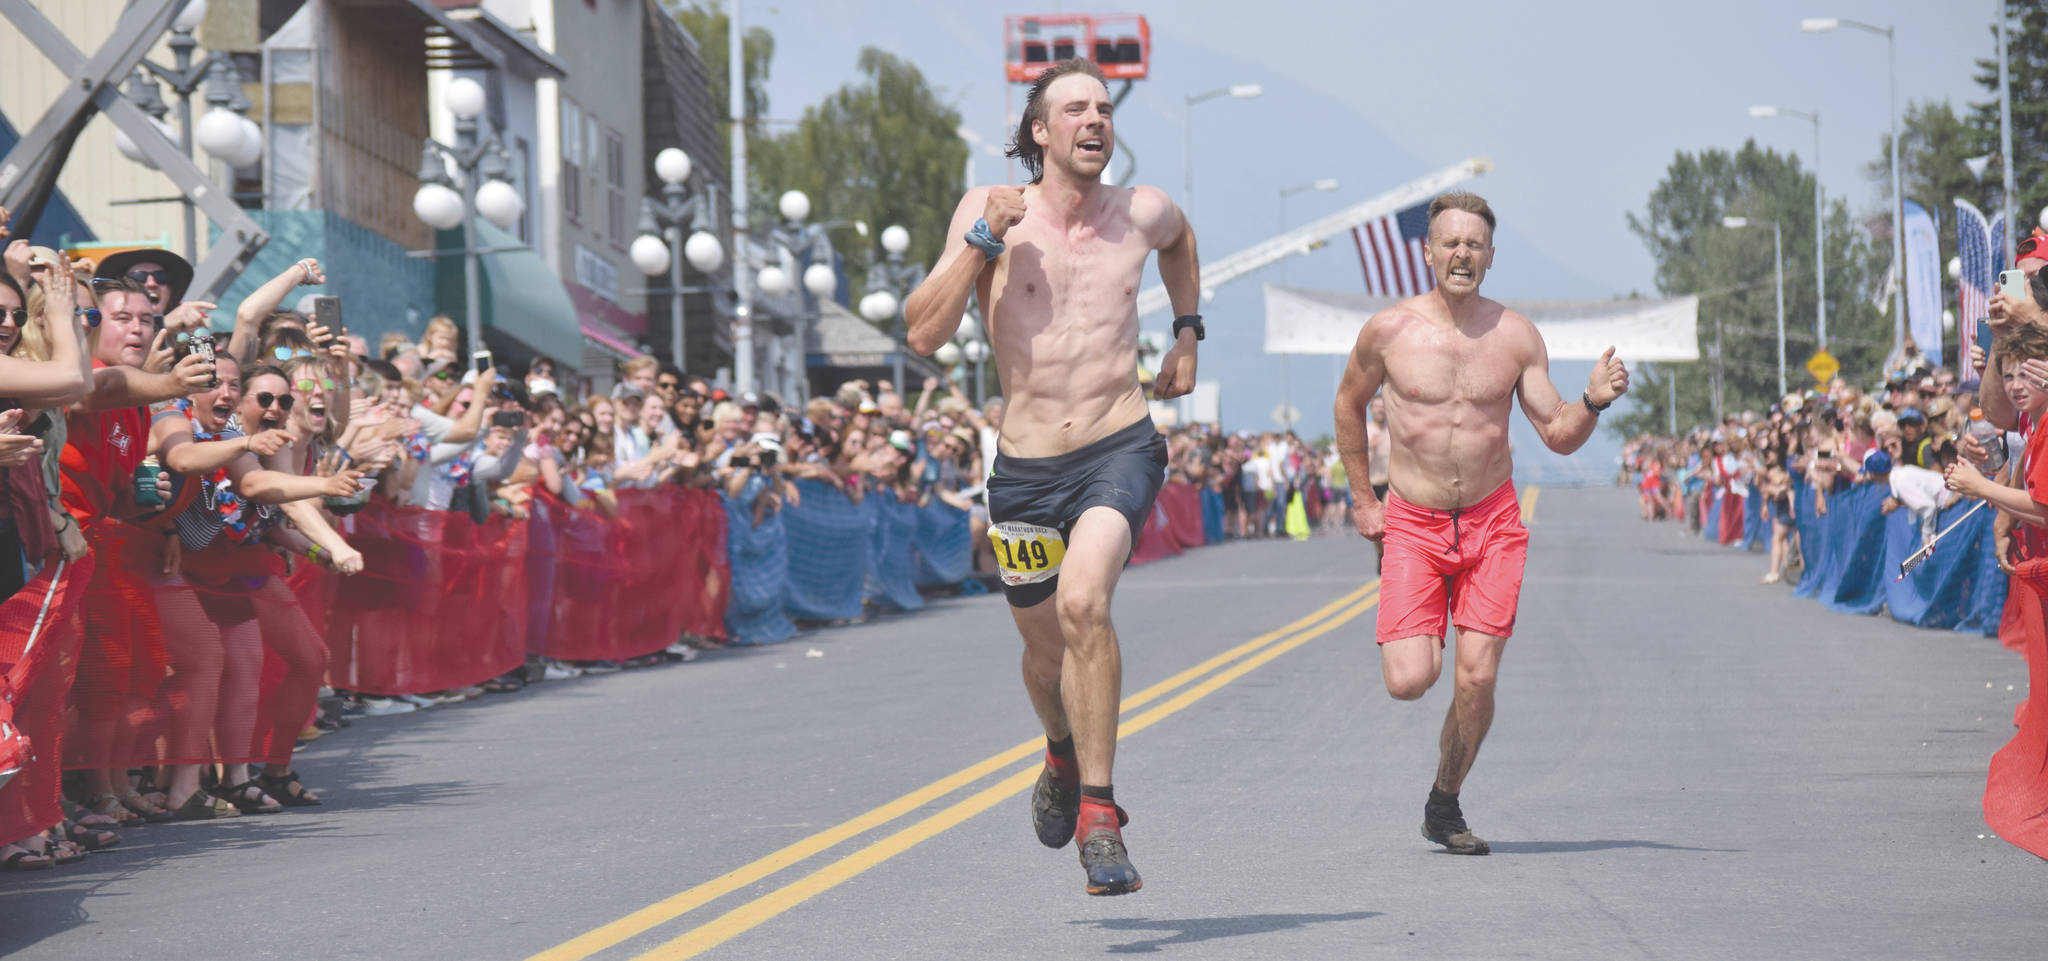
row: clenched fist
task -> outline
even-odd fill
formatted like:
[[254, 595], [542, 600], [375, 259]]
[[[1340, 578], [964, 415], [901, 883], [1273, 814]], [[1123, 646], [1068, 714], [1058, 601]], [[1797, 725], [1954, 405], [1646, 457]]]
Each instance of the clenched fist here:
[[999, 240], [1005, 236], [1007, 230], [1022, 220], [1027, 212], [1023, 196], [1024, 188], [1013, 186], [993, 186], [989, 190], [983, 214], [992, 235]]

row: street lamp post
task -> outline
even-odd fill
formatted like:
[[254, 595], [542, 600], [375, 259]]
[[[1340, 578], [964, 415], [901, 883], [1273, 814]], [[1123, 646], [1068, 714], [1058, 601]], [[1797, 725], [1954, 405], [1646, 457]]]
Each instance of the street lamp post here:
[[1240, 84], [1185, 96], [1186, 108], [1185, 127], [1186, 147], [1184, 169], [1185, 184], [1182, 208], [1191, 220], [1192, 198], [1194, 190], [1193, 159], [1194, 152], [1193, 109], [1195, 105], [1225, 95], [1241, 99], [1249, 99], [1261, 96], [1264, 90], [1260, 84]]
[[[1840, 27], [1852, 27], [1883, 36], [1887, 39], [1889, 92], [1888, 107], [1890, 130], [1890, 169], [1892, 189], [1891, 216], [1894, 278], [1894, 351], [1902, 347], [1905, 334], [1903, 231], [1903, 211], [1899, 152], [1898, 115], [1896, 105], [1896, 46], [1894, 29], [1841, 18], [1805, 18], [1800, 23], [1802, 31], [1813, 33], [1832, 31]], [[2008, 235], [2013, 232], [2009, 224]]]
[[[786, 289], [770, 293], [786, 293], [797, 285], [787, 281], [800, 279], [801, 286], [815, 301], [822, 302], [836, 293], [839, 278], [832, 266], [834, 250], [826, 228], [843, 225], [847, 222], [813, 223], [808, 220], [812, 207], [810, 199], [800, 190], [787, 190], [779, 198], [778, 209], [784, 219], [768, 231], [768, 239], [776, 249], [784, 273]], [[805, 363], [806, 324], [811, 318], [811, 311], [805, 310], [798, 319], [789, 345], [783, 352], [782, 394], [801, 399], [806, 392]], [[866, 231], [864, 222], [852, 222], [864, 236]]]
[[[414, 211], [422, 221], [437, 229], [463, 228], [467, 344], [472, 352], [484, 349], [480, 302], [480, 255], [498, 250], [478, 248], [475, 216], [480, 213], [502, 229], [512, 229], [523, 214], [523, 200], [505, 180], [509, 172], [509, 158], [496, 132], [479, 140], [477, 119], [485, 109], [485, 92], [479, 83], [464, 76], [448, 83], [443, 98], [456, 119], [457, 144], [451, 147], [429, 138], [424, 143], [419, 189], [414, 196]], [[459, 194], [449, 184], [446, 164], [451, 160], [463, 174]]]
[[903, 299], [924, 280], [924, 268], [919, 264], [908, 262], [905, 257], [910, 244], [909, 232], [898, 224], [882, 230], [881, 241], [886, 257], [871, 266], [866, 285], [869, 292], [859, 301], [859, 313], [872, 323], [880, 324], [893, 319], [895, 329], [892, 334], [894, 363], [893, 377], [899, 397], [905, 396], [905, 353], [907, 349], [907, 323], [903, 314]]
[[[1770, 222], [1774, 241], [1774, 259], [1776, 276], [1778, 396], [1782, 398], [1788, 391], [1787, 379], [1784, 304], [1782, 242], [1780, 224], [1775, 220]], [[1746, 217], [1723, 217], [1723, 225], [1728, 228], [1738, 229], [1750, 226], [1752, 221]]]
[[1817, 311], [1816, 332], [1818, 349], [1825, 351], [1827, 344], [1825, 262], [1825, 225], [1823, 191], [1820, 179], [1820, 118], [1817, 111], [1809, 112], [1774, 106], [1752, 106], [1749, 111], [1751, 117], [1766, 118], [1784, 115], [1807, 119], [1812, 123], [1814, 131], [1814, 145], [1813, 162], [1815, 185]]
[[676, 369], [687, 372], [683, 263], [685, 259], [701, 273], [708, 274], [723, 265], [724, 251], [716, 236], [702, 227], [708, 221], [715, 227], [716, 214], [709, 189], [693, 193], [685, 184], [693, 168], [690, 156], [679, 148], [666, 148], [657, 154], [654, 165], [657, 176], [663, 181], [663, 199], [643, 198], [639, 235], [628, 250], [635, 266], [650, 278], [668, 270], [670, 276], [671, 356]]
[[[195, 129], [191, 100], [204, 86], [211, 108], [199, 124], [199, 145], [210, 155], [234, 168], [242, 168], [260, 159], [263, 145], [261, 130], [244, 116], [250, 105], [241, 91], [242, 77], [229, 52], [212, 51], [194, 63], [198, 42], [193, 34], [205, 19], [206, 0], [192, 0], [172, 21], [169, 42], [175, 66], [168, 68], [147, 60], [125, 86], [125, 95], [153, 118], [171, 140], [188, 152], [193, 145]], [[189, 198], [182, 198], [184, 255], [198, 262], [196, 211]], [[162, 119], [169, 109], [158, 87], [159, 80], [178, 96], [179, 131], [174, 137]], [[139, 147], [118, 127], [114, 136], [117, 150], [134, 162], [150, 166]]]

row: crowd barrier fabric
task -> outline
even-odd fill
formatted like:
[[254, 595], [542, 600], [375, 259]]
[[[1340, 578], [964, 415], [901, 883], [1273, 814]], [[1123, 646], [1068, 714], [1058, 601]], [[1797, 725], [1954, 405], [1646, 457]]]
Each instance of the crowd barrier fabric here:
[[787, 591], [783, 608], [791, 619], [815, 621], [853, 620], [861, 617], [864, 591], [871, 559], [870, 517], [839, 486], [809, 479], [796, 481], [800, 500], [783, 510], [783, 527], [788, 543]]
[[[1165, 516], [1167, 531], [1181, 548], [1199, 547], [1209, 542], [1206, 532], [1207, 521], [1203, 501], [1203, 492], [1190, 483], [1168, 483], [1162, 488], [1158, 498], [1158, 503]], [[1220, 535], [1220, 495], [1218, 495], [1219, 514], [1217, 521]]]
[[467, 514], [396, 506], [377, 501], [351, 517], [350, 544], [364, 555], [362, 573], [332, 579], [333, 598], [326, 621], [332, 685], [371, 694], [401, 694], [457, 688], [484, 681], [521, 665], [526, 653], [529, 609], [526, 525], [495, 514], [479, 527]]
[[1142, 527], [1130, 561], [1133, 565], [1149, 563], [1179, 554], [1181, 550], [1180, 544], [1168, 530], [1166, 515], [1160, 505], [1155, 502]]
[[2048, 618], [2048, 560], [2031, 560], [2018, 563], [2011, 592], [2019, 597], [2019, 617], [2029, 678], [2029, 693], [2016, 718], [2017, 733], [1990, 760], [1983, 802], [1985, 822], [1998, 836], [2042, 858], [2048, 858]]
[[731, 579], [725, 537], [725, 509], [716, 493], [669, 487], [617, 492], [618, 515], [610, 518], [587, 506], [570, 507], [548, 497], [547, 538], [541, 525], [529, 526], [530, 554], [541, 552], [544, 541], [552, 544], [552, 583], [544, 641], [537, 653], [564, 660], [626, 660], [660, 651], [686, 633], [701, 637], [724, 637], [723, 617]]
[[731, 600], [724, 616], [729, 639], [736, 644], [778, 643], [794, 636], [795, 628], [785, 611], [789, 566], [785, 521], [781, 510], [767, 510], [756, 525], [754, 505], [767, 482], [757, 476], [744, 488], [739, 498], [726, 497], [724, 503], [729, 545], [728, 555], [733, 575]]
[[[1201, 528], [1205, 544], [1220, 544], [1224, 538], [1224, 523], [1226, 514], [1224, 498], [1221, 492], [1204, 485], [1200, 491], [1200, 500], [1202, 515]], [[1177, 485], [1168, 484], [1169, 489]]]
[[970, 513], [933, 498], [930, 503], [918, 508], [914, 544], [914, 583], [919, 587], [937, 587], [961, 583], [973, 572]]
[[18, 774], [0, 788], [0, 843], [7, 843], [55, 825], [64, 816], [58, 804], [66, 702], [76, 672], [82, 637], [79, 609], [97, 559], [90, 554], [80, 560], [63, 565], [49, 564], [20, 591], [0, 605], [0, 672], [7, 676], [13, 691], [13, 723], [29, 741], [30, 755]]
[[[1819, 516], [1813, 490], [1803, 482], [1794, 485], [1794, 512], [1805, 570], [1794, 594], [1812, 598], [1842, 613], [1873, 614], [1885, 609], [1899, 622], [1990, 635], [1997, 633], [2005, 611], [2007, 577], [1998, 570], [1994, 554], [1991, 512], [1978, 512], [1943, 540], [1937, 551], [1903, 581], [1896, 579], [1900, 563], [1920, 546], [1920, 527], [1911, 512], [1902, 508], [1883, 515], [1880, 506], [1889, 493], [1887, 485], [1866, 483], [1841, 488], [1827, 497], [1828, 515]], [[1971, 505], [1967, 502], [1943, 510], [1936, 522], [1943, 528], [1961, 518]]]
[[912, 611], [924, 608], [924, 601], [916, 586], [914, 552], [918, 524], [917, 505], [900, 502], [890, 491], [873, 491], [863, 498], [862, 507], [870, 517], [873, 558], [866, 597], [886, 610]]

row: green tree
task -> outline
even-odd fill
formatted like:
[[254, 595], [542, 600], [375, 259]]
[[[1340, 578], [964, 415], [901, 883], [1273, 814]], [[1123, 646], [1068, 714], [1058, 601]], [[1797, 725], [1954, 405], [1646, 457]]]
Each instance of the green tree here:
[[[2015, 168], [2015, 219], [2030, 230], [2044, 206], [2048, 206], [2048, 9], [2036, 0], [2006, 0], [2008, 59]], [[1977, 60], [1977, 82], [1986, 90], [1986, 101], [1973, 104], [1969, 125], [1977, 131], [1981, 145], [1978, 155], [1995, 152], [1999, 143], [1998, 72], [1995, 56]], [[1988, 201], [1995, 203], [2003, 176], [1996, 164], [1986, 174]], [[1994, 210], [1986, 207], [1986, 216], [1995, 216]]]
[[[725, 120], [720, 126], [721, 148], [726, 156], [730, 156], [730, 16], [718, 0], [696, 0], [685, 7], [671, 0], [669, 9], [676, 20], [698, 45], [698, 56], [703, 64], [714, 112]], [[750, 138], [762, 135], [761, 119], [767, 116], [769, 103], [767, 89], [774, 49], [773, 35], [764, 28], [756, 26], [747, 29], [743, 44], [747, 116], [754, 119], [749, 131]]]
[[872, 47], [862, 49], [857, 61], [859, 77], [804, 113], [795, 128], [760, 144], [754, 164], [752, 209], [761, 223], [773, 215], [775, 198], [785, 189], [801, 189], [812, 198], [812, 221], [861, 221], [871, 226], [869, 238], [858, 238], [850, 231], [834, 234], [857, 288], [879, 252], [876, 239], [884, 226], [899, 223], [911, 233], [910, 261], [928, 265], [935, 262], [944, 244], [953, 210], [959, 200], [968, 147], [958, 136], [959, 113], [941, 101], [914, 64]]
[[[1964, 161], [1991, 152], [1995, 141], [1995, 123], [1990, 136], [1959, 115], [1946, 101], [1910, 102], [1903, 118], [1900, 143], [1901, 189], [1905, 199], [1923, 207], [1935, 220], [1942, 265], [1957, 253], [1955, 199], [1967, 200], [1990, 217], [1996, 214], [2000, 190], [1994, 175], [1981, 180], [1971, 173]], [[1881, 136], [1878, 156], [1864, 168], [1883, 211], [1877, 219], [1878, 242], [1888, 253], [1890, 238], [1890, 133]], [[1947, 306], [1956, 303], [1956, 285], [1943, 271], [1937, 281], [1943, 286], [1942, 303]], [[1944, 334], [1944, 358], [1952, 356], [1957, 344], [1955, 331]]]
[[[1678, 153], [1641, 214], [1629, 214], [1629, 228], [1642, 239], [1656, 263], [1656, 283], [1663, 296], [1699, 294], [1700, 363], [1652, 365], [1631, 393], [1639, 401], [1632, 414], [1612, 420], [1610, 428], [1623, 435], [1668, 427], [1670, 382], [1675, 379], [1680, 429], [1711, 421], [1714, 411], [1714, 373], [1721, 371], [1721, 412], [1767, 409], [1777, 398], [1775, 274], [1770, 221], [1777, 222], [1783, 239], [1788, 385], [1811, 384], [1802, 364], [1817, 349], [1814, 271], [1813, 176], [1795, 157], [1759, 148], [1752, 139], [1736, 152], [1717, 149]], [[1842, 362], [1842, 376], [1860, 384], [1877, 378], [1889, 340], [1889, 324], [1868, 301], [1878, 269], [1866, 235], [1839, 197], [1830, 202], [1826, 219], [1829, 351]], [[1749, 217], [1752, 227], [1732, 230], [1721, 223], [1725, 216]]]

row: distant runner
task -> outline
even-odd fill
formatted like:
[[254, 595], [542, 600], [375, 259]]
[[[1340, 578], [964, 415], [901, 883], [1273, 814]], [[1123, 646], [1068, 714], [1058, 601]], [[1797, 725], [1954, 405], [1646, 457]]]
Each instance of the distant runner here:
[[1007, 405], [987, 493], [992, 537], [1012, 615], [1024, 640], [1023, 672], [1026, 689], [1048, 737], [1046, 760], [1031, 806], [1039, 841], [1055, 849], [1077, 840], [1089, 895], [1122, 895], [1143, 886], [1119, 832], [1127, 817], [1114, 801], [1111, 776], [1117, 735], [1122, 660], [1110, 615], [1111, 596], [1164, 480], [1168, 451], [1151, 420], [1137, 375], [1137, 292], [1148, 255], [1159, 251], [1159, 271], [1176, 312], [1175, 345], [1163, 359], [1153, 387], [1156, 398], [1180, 397], [1193, 387], [1201, 325], [1195, 237], [1180, 209], [1158, 188], [1119, 188], [1100, 182], [1114, 145], [1111, 98], [1099, 67], [1078, 59], [1056, 63], [1033, 84], [1010, 152], [1033, 175], [1029, 186], [975, 188], [959, 202], [946, 249], [929, 279], [906, 300], [909, 345], [928, 355], [953, 337], [971, 293], [979, 298]]
[[[1447, 619], [1456, 629], [1455, 694], [1441, 735], [1441, 761], [1425, 809], [1424, 836], [1457, 854], [1486, 855], [1490, 847], [1467, 827], [1457, 796], [1493, 718], [1496, 673], [1506, 640], [1513, 632], [1528, 540], [1513, 482], [1508, 427], [1514, 397], [1549, 449], [1568, 455], [1590, 438], [1601, 412], [1627, 391], [1629, 375], [1610, 347], [1596, 365], [1581, 399], [1564, 400], [1549, 379], [1547, 348], [1532, 322], [1477, 292], [1493, 258], [1494, 213], [1482, 198], [1466, 191], [1436, 197], [1430, 207], [1426, 258], [1438, 286], [1371, 317], [1356, 339], [1334, 408], [1337, 443], [1351, 483], [1354, 523], [1362, 535], [1384, 544], [1383, 575], [1377, 633], [1386, 688], [1396, 699], [1418, 700], [1440, 676]], [[1384, 397], [1388, 414], [1390, 491], [1383, 503], [1370, 485], [1375, 472], [1366, 424], [1367, 406], [1377, 392]]]

